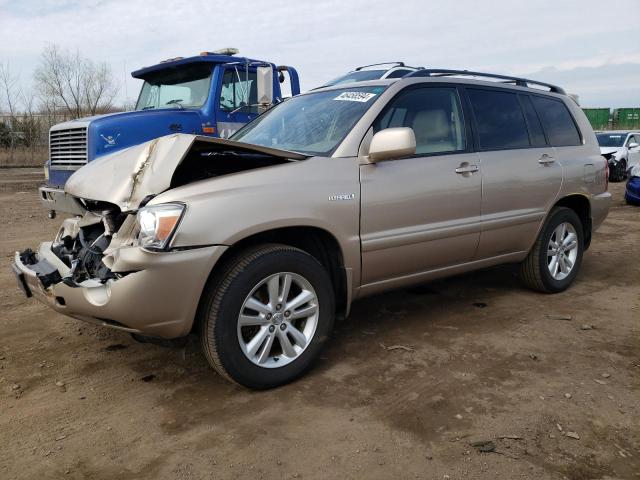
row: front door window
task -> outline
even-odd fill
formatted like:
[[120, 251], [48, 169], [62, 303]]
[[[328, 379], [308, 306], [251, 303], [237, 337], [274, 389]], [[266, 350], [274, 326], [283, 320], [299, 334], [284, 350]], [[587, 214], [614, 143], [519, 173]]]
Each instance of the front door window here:
[[227, 68], [224, 73], [220, 93], [220, 107], [223, 111], [232, 112], [236, 110], [245, 114], [258, 113], [256, 79], [256, 71], [248, 70], [241, 68]]

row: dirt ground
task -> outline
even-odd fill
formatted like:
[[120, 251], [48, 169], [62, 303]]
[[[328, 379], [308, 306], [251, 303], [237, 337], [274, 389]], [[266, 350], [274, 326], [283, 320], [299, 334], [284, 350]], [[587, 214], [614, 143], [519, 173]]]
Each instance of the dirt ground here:
[[579, 278], [569, 291], [548, 297], [522, 288], [511, 265], [366, 299], [355, 305], [351, 317], [337, 326], [332, 342], [314, 369], [296, 383], [268, 392], [250, 392], [227, 383], [210, 370], [193, 339], [182, 349], [136, 343], [128, 334], [93, 327], [57, 314], [37, 302], [21, 297], [10, 270], [13, 252], [52, 238], [61, 220], [48, 220], [36, 201], [35, 188], [41, 180], [41, 169], [0, 170], [0, 330], [0, 479], [90, 478], [95, 479], [214, 479], [240, 478], [357, 479], [640, 479], [640, 208], [623, 205], [623, 184], [613, 184], [614, 206], [585, 256]]

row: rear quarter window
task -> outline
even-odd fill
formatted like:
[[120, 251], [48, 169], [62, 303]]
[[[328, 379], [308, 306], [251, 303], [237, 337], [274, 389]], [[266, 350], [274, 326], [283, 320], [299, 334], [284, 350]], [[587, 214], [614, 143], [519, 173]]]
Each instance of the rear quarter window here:
[[569, 146], [576, 146], [582, 144], [581, 137], [576, 125], [566, 105], [560, 100], [536, 96], [532, 96], [532, 101], [536, 109], [545, 129], [551, 145], [556, 147]]

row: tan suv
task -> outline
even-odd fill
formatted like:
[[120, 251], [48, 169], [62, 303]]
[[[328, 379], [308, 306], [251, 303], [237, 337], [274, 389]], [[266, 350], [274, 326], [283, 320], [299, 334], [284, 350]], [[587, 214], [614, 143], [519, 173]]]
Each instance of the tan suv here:
[[332, 331], [334, 318], [347, 315], [352, 302], [365, 296], [497, 264], [520, 263], [523, 281], [535, 290], [551, 293], [563, 291], [574, 281], [593, 233], [608, 213], [607, 171], [594, 134], [583, 112], [560, 88], [523, 79], [457, 71], [421, 70], [401, 79], [374, 81], [319, 89], [281, 103], [226, 140], [179, 134], [163, 137], [92, 162], [75, 173], [65, 187], [87, 211], [83, 216], [65, 220], [55, 240], [16, 254], [14, 269], [22, 289], [65, 315], [140, 335], [169, 339], [199, 332], [205, 357], [220, 374], [249, 388], [268, 388], [291, 381], [308, 369]]

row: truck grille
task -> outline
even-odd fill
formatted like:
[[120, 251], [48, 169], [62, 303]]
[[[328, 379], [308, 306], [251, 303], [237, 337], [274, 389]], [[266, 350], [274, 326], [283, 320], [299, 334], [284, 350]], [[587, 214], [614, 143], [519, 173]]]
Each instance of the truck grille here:
[[50, 131], [50, 139], [49, 143], [50, 151], [50, 160], [52, 166], [71, 168], [78, 168], [87, 163], [87, 127], [62, 129]]

